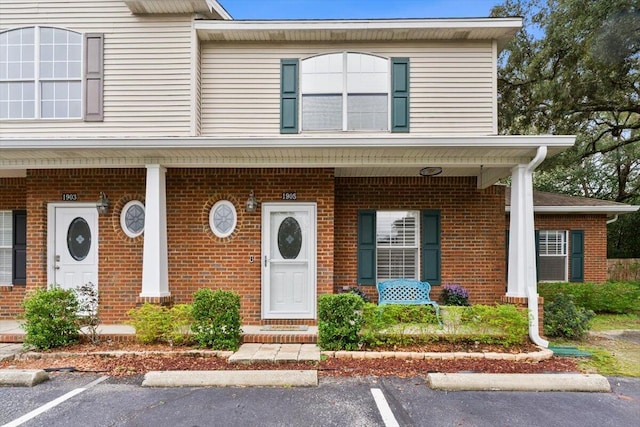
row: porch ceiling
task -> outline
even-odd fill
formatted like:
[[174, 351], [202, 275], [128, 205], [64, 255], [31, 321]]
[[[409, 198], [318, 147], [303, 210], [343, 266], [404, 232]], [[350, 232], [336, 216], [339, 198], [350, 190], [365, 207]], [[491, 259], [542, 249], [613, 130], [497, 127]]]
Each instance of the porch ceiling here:
[[147, 164], [161, 164], [167, 167], [235, 167], [252, 168], [275, 167], [334, 167], [336, 176], [417, 176], [423, 166], [438, 166], [443, 168], [442, 176], [481, 176], [482, 186], [490, 185], [503, 176], [507, 176], [514, 165], [529, 162], [535, 155], [537, 147], [546, 145], [551, 156], [573, 145], [574, 136], [482, 136], [478, 137], [350, 136], [335, 138], [317, 137], [255, 138], [171, 138], [25, 139], [0, 139], [0, 176], [15, 176], [16, 170], [62, 168], [143, 167]]

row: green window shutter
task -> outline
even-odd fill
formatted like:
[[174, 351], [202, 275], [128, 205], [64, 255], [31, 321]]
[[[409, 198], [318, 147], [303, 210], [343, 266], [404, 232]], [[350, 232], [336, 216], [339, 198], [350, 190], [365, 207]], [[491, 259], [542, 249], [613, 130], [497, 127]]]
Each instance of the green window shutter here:
[[440, 211], [436, 210], [426, 210], [422, 212], [422, 246], [423, 280], [428, 282], [432, 285], [441, 285], [441, 218]]
[[584, 282], [584, 232], [581, 230], [570, 230], [570, 245], [571, 249], [570, 256], [570, 276], [569, 280], [572, 282]]
[[358, 284], [363, 285], [375, 285], [376, 275], [376, 212], [372, 210], [362, 210], [358, 212], [358, 259], [357, 263], [358, 273]]
[[298, 133], [298, 96], [299, 92], [298, 85], [298, 73], [299, 61], [296, 59], [281, 59], [281, 94], [280, 129], [280, 133]]
[[391, 122], [391, 132], [409, 132], [409, 58], [391, 58], [392, 65], [391, 68], [391, 81], [392, 85], [391, 92], [392, 99], [391, 108], [392, 119]]
[[22, 210], [13, 211], [13, 234], [12, 257], [12, 283], [15, 285], [26, 285], [26, 238], [27, 234], [26, 229], [26, 211]]

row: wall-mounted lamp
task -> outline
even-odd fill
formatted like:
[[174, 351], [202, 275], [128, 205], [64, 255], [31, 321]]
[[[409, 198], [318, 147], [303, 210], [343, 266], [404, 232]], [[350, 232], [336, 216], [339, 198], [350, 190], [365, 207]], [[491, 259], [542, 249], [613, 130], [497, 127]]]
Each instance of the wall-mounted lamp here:
[[251, 190], [250, 194], [246, 202], [246, 212], [251, 213], [255, 213], [258, 205], [258, 203], [253, 190]]
[[429, 167], [425, 167], [420, 170], [420, 175], [423, 176], [435, 176], [441, 174], [443, 170], [442, 169], [441, 167], [436, 167], [430, 166], [432, 167], [427, 166]]
[[96, 207], [100, 215], [104, 215], [108, 213], [110, 204], [110, 201], [104, 192], [100, 192], [99, 199], [97, 203], [96, 202]]

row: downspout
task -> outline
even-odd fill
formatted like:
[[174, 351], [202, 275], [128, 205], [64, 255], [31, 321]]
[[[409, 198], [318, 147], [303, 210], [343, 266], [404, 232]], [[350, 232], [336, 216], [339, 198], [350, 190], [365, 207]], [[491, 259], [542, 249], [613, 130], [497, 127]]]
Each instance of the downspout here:
[[[526, 292], [528, 303], [528, 308], [530, 316], [529, 327], [529, 336], [532, 342], [540, 347], [547, 348], [550, 343], [539, 335], [539, 318], [538, 314], [539, 306], [538, 301], [537, 284], [534, 279], [533, 283], [529, 283], [526, 288]], [[547, 150], [547, 146], [540, 146], [537, 151], [536, 155], [532, 161], [527, 165], [527, 172], [531, 174], [531, 178], [534, 171], [544, 160], [546, 158]]]
[[613, 223], [617, 221], [619, 217], [619, 216], [617, 213], [613, 218], [606, 221], [607, 226], [608, 225]]

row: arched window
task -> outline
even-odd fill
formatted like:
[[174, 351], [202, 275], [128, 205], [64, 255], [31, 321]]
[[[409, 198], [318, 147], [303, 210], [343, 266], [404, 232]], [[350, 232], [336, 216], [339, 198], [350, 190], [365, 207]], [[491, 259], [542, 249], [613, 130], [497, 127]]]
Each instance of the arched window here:
[[55, 119], [82, 118], [82, 55], [83, 35], [69, 30], [47, 27], [27, 27], [0, 32], [0, 119]]
[[384, 58], [368, 54], [343, 52], [316, 56], [301, 61], [300, 85], [302, 97], [302, 131], [384, 131], [389, 129], [389, 60]]

